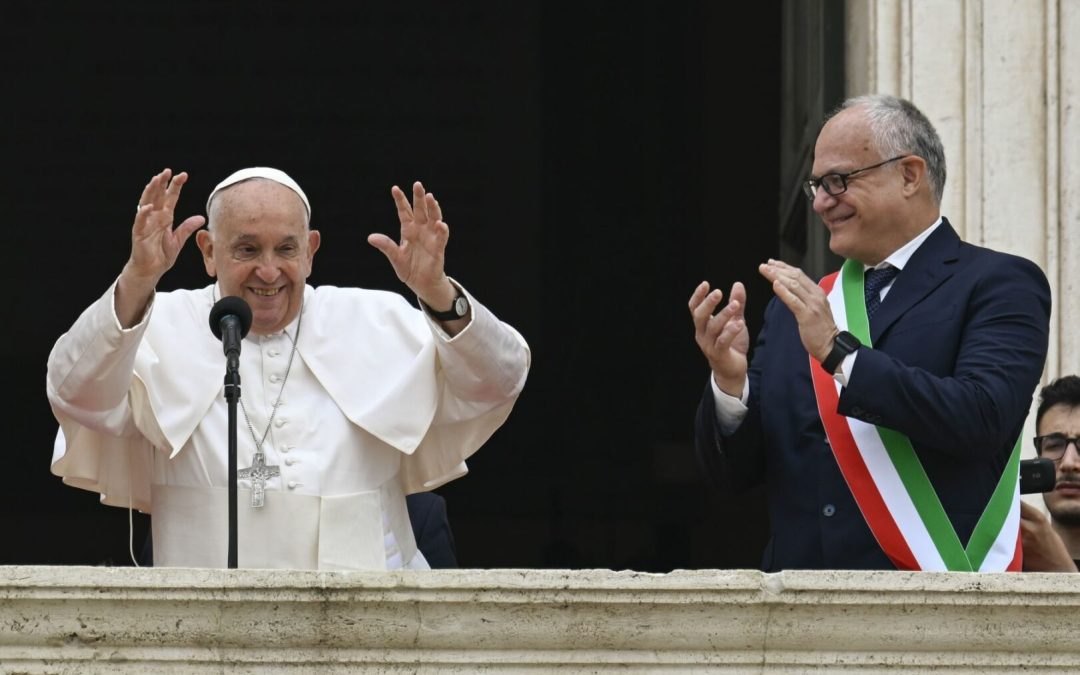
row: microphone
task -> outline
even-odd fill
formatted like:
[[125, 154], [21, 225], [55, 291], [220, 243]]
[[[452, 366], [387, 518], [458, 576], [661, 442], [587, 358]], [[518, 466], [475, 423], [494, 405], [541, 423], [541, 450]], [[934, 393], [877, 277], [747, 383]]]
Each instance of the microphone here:
[[223, 341], [223, 353], [227, 356], [229, 368], [238, 368], [238, 360], [241, 348], [241, 342], [248, 332], [252, 323], [252, 312], [249, 305], [241, 298], [236, 296], [225, 296], [212, 307], [209, 318], [210, 329], [217, 338]]
[[242, 338], [248, 333], [252, 323], [252, 312], [250, 307], [241, 297], [227, 296], [215, 303], [210, 312], [209, 323], [211, 331], [223, 344], [223, 350], [227, 359], [223, 394], [227, 403], [228, 417], [228, 535], [227, 565], [231, 569], [238, 567], [237, 546], [238, 539], [237, 530], [238, 515], [237, 508], [237, 439], [236, 435], [237, 419], [237, 403], [240, 399], [239, 358]]

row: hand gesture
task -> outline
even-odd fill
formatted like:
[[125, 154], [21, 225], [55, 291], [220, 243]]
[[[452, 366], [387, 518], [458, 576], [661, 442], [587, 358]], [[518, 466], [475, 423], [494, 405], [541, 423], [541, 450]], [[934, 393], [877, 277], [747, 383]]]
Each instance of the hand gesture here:
[[741, 398], [743, 391], [748, 365], [749, 334], [745, 323], [744, 312], [746, 295], [743, 285], [738, 282], [733, 284], [728, 304], [718, 313], [713, 314], [723, 298], [723, 292], [719, 289], [711, 291], [708, 282], [703, 282], [695, 289], [688, 304], [695, 328], [695, 341], [707, 359], [718, 387], [727, 394]]
[[777, 260], [771, 260], [759, 266], [759, 272], [772, 283], [773, 291], [794, 315], [797, 321], [801, 340], [806, 351], [820, 362], [826, 359], [832, 348], [833, 340], [839, 331], [833, 318], [831, 308], [824, 290], [810, 279], [802, 270]]
[[174, 209], [188, 175], [183, 172], [175, 176], [167, 168], [151, 179], [144, 189], [139, 201], [132, 231], [132, 245], [130, 257], [117, 282], [113, 307], [122, 326], [131, 327], [140, 320], [160, 278], [174, 265], [181, 249], [192, 233], [204, 224], [205, 218], [201, 216], [190, 217], [173, 229]]
[[145, 187], [140, 198], [132, 232], [132, 249], [125, 271], [135, 278], [148, 281], [152, 280], [151, 286], [156, 286], [157, 281], [173, 266], [184, 244], [193, 233], [205, 223], [203, 216], [191, 216], [173, 229], [174, 208], [188, 177], [185, 171], [173, 177], [170, 169], [166, 169], [153, 177]]
[[1050, 522], [1040, 509], [1021, 500], [1020, 505], [1020, 527], [1023, 555], [1023, 567], [1024, 571], [1049, 572], [1078, 572], [1077, 568], [1062, 539], [1053, 528]]
[[400, 240], [398, 244], [385, 234], [370, 234], [367, 241], [383, 253], [391, 264], [398, 278], [404, 283], [422, 300], [431, 307], [441, 310], [449, 308], [457, 292], [447, 278], [444, 271], [445, 251], [449, 236], [449, 227], [443, 220], [440, 206], [433, 194], [427, 193], [420, 182], [414, 182], [413, 187], [413, 201], [411, 205], [404, 192], [397, 185], [391, 189], [400, 222]]

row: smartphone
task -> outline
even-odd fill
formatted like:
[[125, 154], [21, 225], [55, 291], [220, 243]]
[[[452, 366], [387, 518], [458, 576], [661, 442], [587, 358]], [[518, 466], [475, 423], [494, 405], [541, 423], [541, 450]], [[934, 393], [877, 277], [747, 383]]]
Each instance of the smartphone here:
[[1043, 493], [1054, 490], [1056, 479], [1056, 469], [1053, 460], [1041, 458], [1021, 460], [1019, 466], [1019, 486], [1021, 494]]

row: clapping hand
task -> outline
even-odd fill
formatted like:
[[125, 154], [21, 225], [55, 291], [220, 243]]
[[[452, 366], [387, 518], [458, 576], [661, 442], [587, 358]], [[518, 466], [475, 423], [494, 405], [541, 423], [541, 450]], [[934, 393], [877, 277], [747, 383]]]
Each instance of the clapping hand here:
[[749, 336], [744, 317], [746, 294], [743, 285], [737, 281], [732, 287], [728, 304], [720, 312], [715, 312], [724, 296], [720, 289], [710, 290], [708, 282], [701, 282], [690, 297], [689, 306], [695, 328], [695, 341], [708, 361], [716, 384], [722, 391], [737, 398], [742, 396], [748, 366], [747, 357], [749, 346]]

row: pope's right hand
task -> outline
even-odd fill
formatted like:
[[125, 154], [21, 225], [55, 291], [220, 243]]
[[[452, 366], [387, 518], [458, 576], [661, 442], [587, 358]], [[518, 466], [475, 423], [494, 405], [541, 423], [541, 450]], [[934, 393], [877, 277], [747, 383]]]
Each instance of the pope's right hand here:
[[724, 296], [720, 289], [710, 290], [709, 282], [702, 282], [694, 291], [688, 304], [695, 328], [695, 341], [708, 361], [715, 381], [720, 390], [737, 398], [742, 398], [748, 366], [749, 335], [744, 316], [746, 293], [741, 282], [734, 282], [728, 303], [721, 311], [715, 312]]
[[183, 172], [173, 177], [170, 169], [165, 169], [151, 179], [144, 189], [138, 204], [132, 234], [131, 254], [117, 282], [114, 301], [114, 310], [122, 326], [131, 327], [140, 321], [161, 277], [174, 265], [181, 249], [190, 236], [206, 222], [204, 216], [192, 216], [173, 229], [174, 208], [188, 176]]
[[167, 168], [151, 179], [142, 192], [132, 230], [132, 245], [130, 258], [124, 269], [124, 274], [135, 280], [154, 286], [161, 277], [174, 265], [183, 246], [193, 233], [205, 223], [204, 216], [191, 216], [173, 229], [174, 209], [188, 176], [185, 171], [173, 176], [171, 170]]

